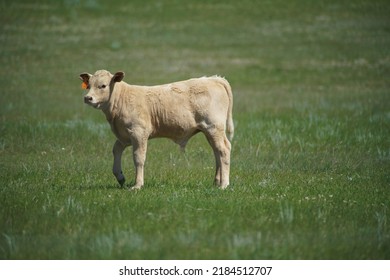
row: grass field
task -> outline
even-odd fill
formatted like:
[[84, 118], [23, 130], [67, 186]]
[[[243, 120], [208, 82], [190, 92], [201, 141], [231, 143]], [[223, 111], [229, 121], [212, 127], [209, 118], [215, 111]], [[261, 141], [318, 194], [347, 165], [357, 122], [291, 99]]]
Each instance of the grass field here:
[[[390, 6], [388, 1], [367, 0], [355, 1], [326, 0], [274, 1], [100, 1], [96, 0], [32, 1], [0, 1], [0, 259], [390, 259]], [[236, 131], [232, 146], [231, 186], [224, 192], [213, 186], [214, 160], [211, 149], [201, 133], [190, 141], [184, 155], [174, 143], [164, 139], [150, 140], [147, 158], [144, 190], [132, 192], [119, 188], [111, 172], [114, 137], [102, 113], [84, 105], [78, 73], [93, 72], [99, 69], [126, 71], [125, 82], [150, 85], [206, 75], [222, 74], [231, 82], [234, 95], [234, 116]], [[124, 155], [124, 171], [130, 187], [134, 179], [131, 152], [129, 148]]]

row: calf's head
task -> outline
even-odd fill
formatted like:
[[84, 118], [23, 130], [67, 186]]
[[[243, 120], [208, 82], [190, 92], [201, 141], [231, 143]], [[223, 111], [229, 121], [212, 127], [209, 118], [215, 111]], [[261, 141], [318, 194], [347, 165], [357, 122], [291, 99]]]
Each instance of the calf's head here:
[[80, 74], [80, 78], [83, 82], [82, 87], [88, 90], [88, 91], [84, 98], [84, 102], [90, 105], [95, 108], [100, 109], [109, 101], [113, 89], [116, 82], [121, 82], [124, 77], [124, 72], [116, 72], [113, 76], [109, 71], [103, 70], [99, 70], [93, 75], [88, 73], [84, 73]]

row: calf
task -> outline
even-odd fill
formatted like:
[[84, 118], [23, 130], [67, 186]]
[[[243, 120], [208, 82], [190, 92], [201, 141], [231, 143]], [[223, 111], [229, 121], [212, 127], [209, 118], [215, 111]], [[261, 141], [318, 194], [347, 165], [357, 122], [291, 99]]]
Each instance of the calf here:
[[105, 70], [99, 70], [93, 75], [86, 73], [79, 74], [84, 86], [88, 91], [84, 98], [85, 103], [103, 111], [117, 139], [113, 147], [114, 162], [113, 167], [113, 172], [120, 185], [124, 185], [125, 179], [122, 173], [121, 162], [121, 157], [124, 150], [129, 145], [133, 145], [133, 157], [136, 173], [135, 185], [131, 189], [140, 189], [144, 184], [144, 166], [148, 139], [163, 137], [171, 139], [184, 149], [190, 138], [200, 131], [204, 133], [214, 152], [216, 163], [215, 184], [224, 190], [229, 184], [229, 177], [231, 145], [225, 133], [225, 129], [231, 141], [233, 137], [234, 129], [232, 114], [233, 98], [231, 88], [227, 80], [218, 76], [197, 78], [158, 86], [143, 86], [129, 85], [123, 81], [124, 73], [119, 71], [113, 75]]

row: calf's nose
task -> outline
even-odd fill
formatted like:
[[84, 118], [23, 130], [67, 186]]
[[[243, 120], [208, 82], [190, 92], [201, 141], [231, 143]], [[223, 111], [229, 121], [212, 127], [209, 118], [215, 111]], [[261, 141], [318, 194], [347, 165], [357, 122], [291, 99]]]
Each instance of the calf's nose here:
[[90, 96], [85, 96], [84, 98], [84, 102], [87, 103], [91, 102], [93, 98]]

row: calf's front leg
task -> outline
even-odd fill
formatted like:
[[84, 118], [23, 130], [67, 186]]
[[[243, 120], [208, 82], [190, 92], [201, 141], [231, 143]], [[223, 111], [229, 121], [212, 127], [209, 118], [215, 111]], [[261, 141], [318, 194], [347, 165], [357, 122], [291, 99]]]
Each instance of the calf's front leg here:
[[145, 139], [132, 139], [133, 151], [133, 159], [136, 171], [136, 175], [135, 184], [131, 189], [132, 190], [137, 190], [141, 188], [144, 184], [144, 166], [146, 158], [147, 144], [147, 138]]
[[117, 180], [120, 185], [123, 186], [125, 182], [125, 178], [122, 171], [121, 164], [121, 160], [123, 152], [126, 147], [126, 146], [122, 144], [119, 140], [116, 140], [115, 144], [114, 142], [113, 151], [114, 160], [113, 167], [113, 173]]

